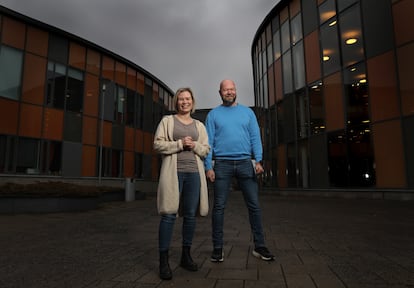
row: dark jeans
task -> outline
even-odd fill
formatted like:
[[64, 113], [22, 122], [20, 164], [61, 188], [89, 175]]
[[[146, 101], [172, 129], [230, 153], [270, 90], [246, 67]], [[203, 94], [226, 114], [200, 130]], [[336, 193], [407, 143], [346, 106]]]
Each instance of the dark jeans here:
[[[182, 237], [182, 246], [191, 246], [196, 224], [196, 214], [199, 206], [200, 190], [200, 177], [199, 173], [189, 173], [179, 172], [178, 175], [180, 198], [180, 210], [183, 216]], [[159, 227], [159, 251], [166, 251], [169, 249], [174, 227], [174, 225], [176, 218], [176, 214], [166, 214], [162, 215]]]
[[261, 247], [265, 246], [263, 229], [262, 227], [261, 210], [258, 198], [258, 186], [254, 169], [251, 159], [241, 160], [217, 160], [216, 158], [214, 166], [215, 175], [214, 190], [214, 201], [212, 215], [212, 232], [213, 248], [223, 248], [223, 234], [224, 212], [229, 193], [231, 189], [232, 179], [234, 176], [238, 181], [239, 186], [243, 194], [244, 198], [249, 214], [249, 219], [254, 241], [255, 247]]

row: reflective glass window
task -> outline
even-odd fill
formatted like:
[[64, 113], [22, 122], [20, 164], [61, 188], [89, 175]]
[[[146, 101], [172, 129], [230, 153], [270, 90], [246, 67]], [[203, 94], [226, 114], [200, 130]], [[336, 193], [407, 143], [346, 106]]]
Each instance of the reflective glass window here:
[[287, 21], [283, 23], [281, 29], [281, 35], [282, 53], [285, 53], [290, 47], [291, 40], [290, 33], [289, 21]]
[[48, 63], [47, 79], [47, 83], [46, 104], [49, 106], [57, 108], [64, 109], [66, 94], [66, 66], [52, 62]]
[[304, 56], [303, 45], [303, 41], [302, 41], [298, 43], [292, 48], [293, 68], [294, 80], [294, 89], [296, 90], [305, 86], [305, 65]]
[[325, 76], [330, 74], [339, 70], [341, 66], [339, 46], [337, 25], [335, 20], [334, 20], [322, 26], [320, 31], [322, 56], [323, 69], [323, 73]]
[[40, 167], [40, 141], [35, 139], [25, 138], [19, 138], [18, 143], [18, 147], [17, 151], [20, 151], [17, 155], [16, 171], [17, 173], [32, 174], [38, 174]]
[[272, 64], [274, 60], [273, 57], [273, 51], [272, 51], [273, 49], [271, 41], [267, 47], [267, 67], [270, 67]]
[[284, 54], [282, 58], [283, 66], [283, 82], [284, 94], [291, 93], [293, 90], [292, 68], [292, 66], [291, 51], [288, 51], [288, 52]]
[[68, 62], [68, 55], [69, 47], [68, 40], [62, 37], [56, 35], [50, 34], [49, 38], [49, 42], [48, 57], [49, 59], [66, 65]]
[[21, 83], [22, 74], [23, 58], [23, 53], [19, 50], [2, 45], [0, 48], [0, 96], [12, 99], [18, 100], [20, 99]]
[[302, 40], [303, 37], [302, 28], [301, 14], [296, 15], [291, 21], [291, 34], [292, 45], [294, 45], [301, 40]]
[[321, 24], [336, 16], [336, 9], [335, 0], [328, 0], [324, 2], [319, 6], [319, 20]]
[[322, 133], [325, 129], [324, 103], [323, 99], [322, 90], [322, 82], [316, 82], [308, 88], [309, 99], [310, 119], [310, 131], [312, 135], [318, 134]]
[[280, 30], [277, 30], [273, 35], [273, 46], [274, 60], [276, 60], [280, 58], [281, 54], [281, 49], [280, 34]]
[[83, 72], [75, 69], [69, 68], [68, 71], [67, 92], [65, 97], [66, 103], [66, 110], [76, 112], [80, 112], [83, 110], [84, 78]]
[[[357, 0], [338, 0], [338, 5], [337, 3], [338, 9], [338, 11], [341, 11], [347, 8], [353, 4], [359, 1]], [[378, 3], [378, 0], [376, 1], [371, 1], [377, 3]]]
[[369, 101], [367, 85], [367, 81], [364, 62], [350, 67], [343, 72], [344, 78], [344, 86], [345, 94], [347, 101], [347, 121], [348, 125], [358, 125], [366, 123], [369, 123]]
[[298, 139], [308, 137], [309, 133], [309, 99], [304, 90], [299, 91], [301, 92], [296, 93], [296, 113], [297, 131], [297, 135]]
[[361, 20], [359, 8], [359, 5], [356, 5], [351, 8], [340, 15], [339, 20], [341, 36], [342, 57], [343, 65], [348, 66], [352, 65], [364, 59], [364, 51], [363, 40], [361, 28]]

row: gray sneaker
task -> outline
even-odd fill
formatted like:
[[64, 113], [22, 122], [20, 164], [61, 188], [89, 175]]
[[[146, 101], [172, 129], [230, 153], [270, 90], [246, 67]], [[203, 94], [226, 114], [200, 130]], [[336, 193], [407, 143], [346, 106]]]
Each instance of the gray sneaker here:
[[211, 259], [209, 259], [213, 262], [223, 262], [224, 260], [224, 253], [222, 248], [214, 248], [213, 253], [212, 251]]
[[258, 247], [253, 250], [252, 254], [256, 257], [266, 261], [270, 261], [274, 260], [274, 255], [272, 255], [266, 247]]

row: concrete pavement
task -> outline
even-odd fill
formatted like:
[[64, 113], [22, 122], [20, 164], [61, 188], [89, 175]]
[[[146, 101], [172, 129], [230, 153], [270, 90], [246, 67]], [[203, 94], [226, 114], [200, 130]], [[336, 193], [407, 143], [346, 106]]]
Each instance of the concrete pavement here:
[[181, 219], [177, 220], [170, 255], [170, 264], [174, 271], [172, 281], [161, 281], [158, 276], [158, 255], [157, 246], [159, 217], [156, 212], [156, 204], [154, 194], [133, 202], [112, 202], [102, 203], [99, 209], [83, 212], [35, 214], [0, 215], [0, 288], [45, 288], [49, 287], [98, 288], [114, 287], [119, 288], [145, 287], [248, 288], [271, 287], [353, 288], [414, 287], [414, 201], [403, 201], [306, 197], [281, 197], [268, 193], [261, 195], [264, 225], [268, 247], [276, 256], [276, 261], [266, 262], [251, 256], [252, 242], [246, 209], [240, 191], [232, 191], [225, 217], [225, 259], [223, 263], [210, 263], [211, 245], [211, 217], [198, 218], [196, 233], [192, 250], [193, 259], [199, 264], [200, 271], [190, 272], [179, 267], [181, 251]]

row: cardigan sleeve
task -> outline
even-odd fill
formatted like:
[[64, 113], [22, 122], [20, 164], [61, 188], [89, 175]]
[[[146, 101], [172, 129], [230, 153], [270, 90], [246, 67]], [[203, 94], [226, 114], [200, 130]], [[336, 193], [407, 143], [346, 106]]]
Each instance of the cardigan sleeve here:
[[183, 150], [182, 140], [175, 141], [172, 136], [173, 130], [173, 120], [172, 116], [165, 116], [160, 122], [157, 128], [154, 136], [154, 140], [153, 147], [156, 152], [160, 154], [166, 154], [164, 155], [173, 154]]

